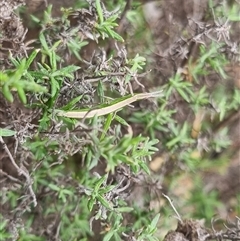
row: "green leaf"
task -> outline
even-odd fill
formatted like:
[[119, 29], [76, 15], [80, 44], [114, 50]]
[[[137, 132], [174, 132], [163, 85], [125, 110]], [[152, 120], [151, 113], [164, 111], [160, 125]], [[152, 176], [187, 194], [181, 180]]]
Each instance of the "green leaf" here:
[[27, 60], [26, 64], [25, 68], [26, 67], [27, 70], [31, 64], [40, 50], [41, 49], [35, 49], [31, 54]]
[[115, 115], [114, 119], [122, 125], [129, 127], [129, 123], [128, 125], [127, 121], [124, 121], [126, 120], [121, 117], [115, 114]]
[[12, 55], [10, 55], [10, 60], [15, 67], [18, 67], [19, 65], [19, 63], [20, 61], [12, 57]]
[[100, 194], [104, 194], [109, 192], [113, 190], [115, 187], [114, 185], [109, 185], [111, 186], [106, 186], [106, 187], [101, 189], [99, 192]]
[[145, 162], [141, 161], [140, 160], [139, 164], [144, 171], [148, 174], [150, 175], [150, 171], [148, 167]]
[[102, 8], [100, 2], [100, 0], [96, 0], [95, 5], [96, 3], [96, 8], [100, 22], [101, 25], [104, 21], [103, 13]]
[[101, 135], [100, 140], [101, 141], [104, 139], [106, 134], [109, 129], [113, 119], [113, 115], [115, 114], [111, 113], [107, 116], [107, 118], [105, 122], [103, 130]]
[[46, 52], [48, 54], [49, 54], [49, 50], [50, 51], [48, 46], [44, 35], [42, 31], [39, 35], [39, 39], [41, 43], [41, 45]]
[[94, 191], [97, 192], [101, 186], [107, 179], [108, 174], [105, 175], [98, 179], [98, 180], [95, 184]]
[[113, 230], [111, 230], [104, 236], [103, 241], [109, 241], [112, 237], [113, 236], [115, 231]]
[[52, 67], [52, 71], [56, 71], [57, 69], [57, 65], [56, 54], [52, 49], [52, 52], [51, 50], [49, 54], [51, 69]]
[[94, 204], [95, 206], [96, 201], [95, 197], [92, 197], [88, 202], [88, 204], [87, 205], [90, 212], [92, 211]]
[[55, 52], [57, 48], [62, 42], [62, 40], [58, 40], [58, 41], [54, 43], [51, 49], [54, 53]]
[[48, 187], [55, 191], [59, 192], [60, 191], [60, 187], [57, 186], [57, 185], [50, 183], [49, 183]]
[[1, 71], [0, 72], [0, 86], [4, 84], [4, 82], [7, 82], [8, 78], [9, 78], [7, 74]]
[[113, 31], [113, 35], [114, 39], [115, 39], [119, 41], [124, 42], [124, 39], [117, 33]]
[[18, 86], [17, 89], [18, 95], [22, 103], [25, 104], [27, 103], [27, 100], [25, 92], [22, 87]]
[[52, 77], [50, 78], [51, 80], [51, 97], [54, 97], [59, 89], [60, 88], [59, 84], [56, 80], [56, 79]]
[[26, 63], [26, 59], [24, 59], [26, 58], [22, 59], [19, 65], [18, 65], [16, 70], [13, 75], [9, 78], [8, 83], [9, 85], [15, 83], [17, 83], [21, 78], [26, 69], [25, 70]]
[[4, 128], [5, 129], [1, 128], [0, 129], [0, 136], [5, 137], [9, 136], [13, 136], [18, 132], [15, 131]]
[[107, 208], [111, 210], [113, 210], [112, 206], [103, 196], [99, 195], [96, 196], [96, 197], [101, 204]]
[[160, 214], [157, 214], [151, 222], [150, 227], [151, 231], [154, 230], [157, 226], [160, 216]]
[[2, 92], [4, 96], [8, 101], [12, 103], [14, 100], [13, 96], [9, 88], [9, 85], [6, 83], [5, 83], [2, 89]]
[[60, 109], [62, 110], [66, 110], [64, 111], [70, 110], [74, 108], [76, 103], [77, 103], [82, 99], [83, 95], [79, 95], [81, 96], [78, 96], [73, 99], [67, 104]]
[[130, 212], [134, 210], [134, 208], [130, 207], [121, 207], [117, 208], [114, 208], [114, 210], [115, 210], [122, 213], [123, 212]]
[[189, 103], [190, 101], [190, 100], [186, 93], [183, 89], [179, 88], [177, 90], [180, 95], [181, 95], [183, 99]]
[[64, 67], [60, 69], [64, 76], [65, 75], [71, 73], [73, 73], [80, 69], [81, 67], [73, 65], [69, 65], [69, 66]]

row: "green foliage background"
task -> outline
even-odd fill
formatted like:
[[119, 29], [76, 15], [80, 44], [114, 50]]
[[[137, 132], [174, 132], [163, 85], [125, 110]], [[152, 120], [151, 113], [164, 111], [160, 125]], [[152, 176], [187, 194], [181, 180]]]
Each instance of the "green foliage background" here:
[[[209, 188], [205, 181], [206, 173], [225, 173], [237, 149], [233, 147], [229, 132], [228, 117], [240, 111], [240, 90], [235, 86], [228, 86], [229, 77], [225, 67], [239, 62], [239, 45], [231, 40], [234, 24], [239, 23], [239, 6], [235, 4], [229, 5], [209, 3], [206, 13], [206, 25], [197, 36], [202, 39], [198, 42], [188, 33], [182, 31], [185, 43], [176, 40], [176, 51], [195, 41], [198, 49], [197, 56], [188, 56], [185, 66], [178, 66], [171, 76], [159, 77], [160, 73], [153, 67], [158, 60], [153, 31], [144, 18], [142, 2], [132, 1], [130, 8], [124, 1], [98, 1], [76, 2], [76, 8], [62, 9], [62, 16], [54, 19], [51, 14], [54, 10], [50, 5], [41, 19], [32, 15], [33, 24], [40, 29], [38, 37], [33, 44], [34, 48], [8, 54], [8, 64], [3, 65], [0, 72], [0, 83], [1, 101], [9, 107], [21, 103], [23, 120], [18, 126], [13, 122], [0, 127], [1, 144], [10, 149], [9, 158], [18, 164], [19, 177], [5, 176], [15, 184], [3, 188], [1, 192], [1, 207], [6, 210], [1, 216], [0, 237], [4, 240], [82, 240], [162, 240], [167, 232], [174, 228], [174, 208], [162, 194], [168, 195], [183, 219], [205, 219], [206, 227], [210, 227], [211, 220], [215, 215], [224, 219], [221, 215], [230, 207], [237, 216], [239, 199], [235, 193], [231, 199], [233, 204], [223, 202], [218, 191], [213, 186]], [[102, 108], [109, 105], [110, 98], [120, 101], [122, 96], [133, 93], [146, 91], [161, 90], [164, 96], [134, 104], [134, 110], [127, 107], [120, 111], [106, 116], [80, 120], [58, 116], [56, 110], [66, 111], [96, 108]], [[194, 134], [193, 122], [202, 111], [204, 115], [200, 121], [200, 129]], [[163, 162], [159, 168], [155, 169], [150, 164], [159, 156]], [[15, 155], [8, 145], [9, 140], [19, 143]], [[118, 25], [124, 17], [127, 23], [124, 31], [119, 33]], [[180, 185], [182, 178], [192, 186], [189, 190], [182, 191], [185, 187]], [[182, 119], [178, 116], [181, 108], [186, 108], [188, 114]], [[209, 78], [217, 79], [213, 89], [206, 83]], [[86, 56], [87, 48], [94, 48], [90, 56]], [[134, 197], [137, 188], [141, 188], [140, 196]], [[236, 51], [229, 51], [236, 45]], [[73, 23], [76, 17], [78, 24]], [[235, 56], [230, 57], [228, 51]]]

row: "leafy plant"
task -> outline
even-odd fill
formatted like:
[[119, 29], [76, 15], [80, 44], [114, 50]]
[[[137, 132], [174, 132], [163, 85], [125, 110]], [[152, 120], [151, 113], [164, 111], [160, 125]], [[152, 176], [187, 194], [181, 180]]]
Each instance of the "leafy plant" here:
[[115, 14], [111, 16], [106, 16], [106, 11], [103, 11], [100, 0], [96, 0], [96, 10], [98, 15], [99, 21], [99, 22], [95, 24], [96, 31], [97, 30], [100, 34], [103, 39], [107, 38], [105, 37], [110, 37], [117, 40], [124, 42], [123, 38], [116, 32], [112, 29], [115, 27], [119, 25], [116, 22], [116, 18], [117, 20], [118, 16], [119, 15]]
[[[168, 206], [161, 195], [162, 189], [176, 198], [178, 211], [188, 218], [204, 218], [208, 222], [223, 206], [215, 189], [207, 190], [204, 175], [205, 170], [225, 168], [235, 147], [230, 140], [230, 127], [240, 107], [239, 97], [240, 91], [233, 83], [229, 84], [228, 68], [234, 61], [232, 56], [237, 56], [237, 43], [231, 42], [230, 27], [233, 21], [238, 22], [239, 7], [234, 4], [224, 9], [222, 5], [211, 1], [202, 22], [188, 19], [193, 25], [183, 29], [170, 28], [169, 22], [175, 15], [165, 20], [170, 2], [158, 3], [156, 9], [165, 7], [166, 13], [158, 15], [167, 29], [154, 29], [153, 24], [146, 21], [144, 5], [138, 1], [123, 1], [107, 2], [95, 1], [78, 2], [70, 8], [61, 8], [62, 15], [56, 18], [51, 15], [55, 10], [55, 6], [49, 6], [41, 17], [31, 16], [39, 30], [37, 39], [27, 42], [17, 37], [11, 39], [13, 45], [6, 50], [5, 45], [10, 45], [8, 31], [4, 31], [4, 24], [1, 25], [0, 44], [0, 60], [2, 64], [2, 56], [7, 58], [0, 71], [0, 116], [1, 120], [0, 139], [5, 154], [0, 156], [1, 168], [0, 178], [4, 188], [1, 205], [8, 214], [3, 214], [0, 236], [5, 239], [12, 238], [12, 231], [16, 231], [18, 240], [80, 240], [85, 241], [94, 236], [105, 241], [118, 240], [135, 240], [139, 241], [163, 239], [162, 232], [169, 228], [169, 214], [176, 210], [170, 199]], [[187, 180], [182, 182], [177, 178], [187, 173]], [[10, 225], [8, 215], [17, 224], [13, 227]], [[16, 99], [16, 92], [21, 101], [23, 106]], [[11, 11], [15, 10], [16, 6], [9, 5]], [[185, 184], [193, 184], [189, 190]], [[174, 189], [176, 181], [180, 188]], [[190, 210], [189, 215], [181, 211]]]
[[1, 92], [5, 97], [8, 101], [13, 102], [14, 98], [12, 92], [13, 91], [17, 91], [19, 97], [21, 101], [25, 104], [27, 103], [27, 98], [25, 93], [26, 91], [30, 91], [36, 93], [41, 92], [46, 93], [47, 89], [43, 86], [37, 84], [34, 78], [31, 74], [29, 74], [28, 70], [31, 64], [36, 57], [36, 56], [39, 51], [40, 50], [34, 50], [31, 54], [28, 59], [24, 58], [21, 60], [13, 59], [15, 58], [10, 58], [15, 67], [16, 68], [12, 70], [2, 71], [0, 73], [0, 82]]

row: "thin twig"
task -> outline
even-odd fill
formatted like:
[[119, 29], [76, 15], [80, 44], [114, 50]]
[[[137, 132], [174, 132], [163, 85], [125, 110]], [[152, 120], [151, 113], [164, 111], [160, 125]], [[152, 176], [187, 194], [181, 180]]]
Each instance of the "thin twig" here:
[[26, 182], [31, 196], [33, 200], [34, 207], [37, 206], [36, 196], [32, 188], [32, 184], [33, 182], [29, 174], [27, 169], [24, 167], [20, 168], [16, 163], [11, 153], [3, 139], [1, 135], [0, 137], [0, 142], [3, 146], [4, 149], [8, 155], [11, 162], [16, 169], [18, 171], [19, 175], [23, 175], [26, 179]]
[[161, 194], [168, 200], [170, 204], [177, 216], [177, 219], [182, 223], [183, 222], [180, 215], [179, 214], [173, 204], [173, 203], [169, 197], [163, 193]]
[[0, 170], [0, 174], [1, 174], [7, 178], [17, 183], [21, 184], [21, 181], [18, 179], [12, 176], [5, 172], [1, 169]]

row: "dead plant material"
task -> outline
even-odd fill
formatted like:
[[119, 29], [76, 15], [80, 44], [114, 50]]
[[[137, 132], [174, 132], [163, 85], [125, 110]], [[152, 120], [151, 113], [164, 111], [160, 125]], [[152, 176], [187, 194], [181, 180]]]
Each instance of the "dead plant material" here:
[[175, 231], [171, 231], [165, 236], [164, 241], [205, 241], [210, 236], [207, 230], [203, 227], [202, 222], [203, 221], [197, 220], [183, 220], [182, 222], [180, 221], [178, 222], [178, 226], [176, 230]]

